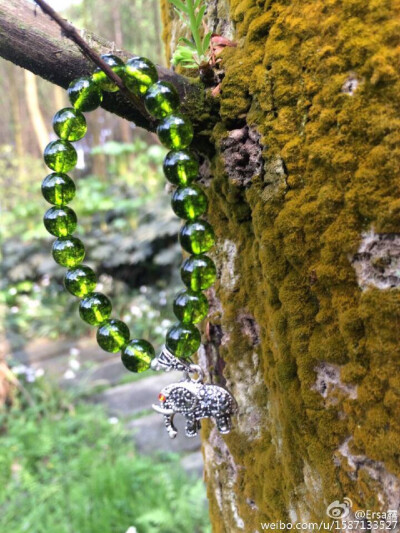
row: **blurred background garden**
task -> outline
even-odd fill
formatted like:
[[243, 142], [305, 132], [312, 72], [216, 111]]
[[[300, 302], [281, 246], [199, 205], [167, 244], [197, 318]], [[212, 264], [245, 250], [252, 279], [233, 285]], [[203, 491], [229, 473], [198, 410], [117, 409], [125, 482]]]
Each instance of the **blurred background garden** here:
[[[39, 192], [42, 179], [49, 173], [42, 160], [43, 147], [55, 138], [50, 122], [56, 110], [69, 105], [65, 91], [0, 58], [0, 109], [1, 251], [2, 255], [0, 289], [2, 358], [8, 362], [16, 386], [12, 401], [0, 407], [0, 531], [38, 533], [191, 532], [209, 531], [199, 440], [188, 441], [182, 436], [174, 443], [169, 442], [159, 415], [151, 414], [150, 406], [165, 378], [148, 371], [139, 377], [124, 370], [118, 355], [104, 353], [95, 343], [95, 330], [78, 318], [77, 300], [63, 289], [63, 269], [52, 260], [50, 250], [53, 239], [43, 227], [42, 218], [48, 206]], [[78, 190], [72, 206], [79, 218], [77, 234], [84, 242], [88, 254], [85, 262], [95, 270], [100, 281], [97, 288], [111, 297], [116, 314], [129, 325], [132, 337], [150, 339], [158, 349], [173, 318], [171, 301], [179, 286], [180, 249], [176, 240], [180, 222], [172, 211], [161, 166], [165, 151], [155, 136], [101, 109], [87, 115], [88, 135], [76, 144], [79, 162], [73, 174]], [[145, 56], [159, 64], [165, 63], [158, 0], [49, 0], [49, 4], [80, 28], [86, 28], [126, 49]]]

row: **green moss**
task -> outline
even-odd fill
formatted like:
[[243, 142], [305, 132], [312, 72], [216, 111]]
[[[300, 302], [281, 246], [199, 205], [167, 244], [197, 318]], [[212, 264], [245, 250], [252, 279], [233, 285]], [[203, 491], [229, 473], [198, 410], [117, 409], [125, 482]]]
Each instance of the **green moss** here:
[[[361, 293], [349, 256], [357, 252], [362, 233], [373, 227], [377, 233], [400, 232], [400, 184], [399, 180], [400, 128], [399, 108], [400, 74], [398, 69], [400, 36], [400, 5], [381, 0], [309, 0], [305, 2], [230, 0], [231, 17], [235, 24], [237, 47], [225, 49], [223, 66], [225, 73], [219, 98], [219, 120], [211, 132], [216, 154], [211, 163], [212, 182], [207, 191], [210, 205], [209, 218], [221, 243], [228, 239], [236, 245], [235, 273], [240, 279], [234, 290], [217, 283], [217, 292], [223, 311], [211, 316], [211, 322], [219, 322], [230, 338], [220, 349], [227, 377], [244, 375], [240, 368], [255, 372], [252, 355], [258, 353], [264, 388], [258, 389], [247, 407], [260, 410], [259, 437], [253, 441], [246, 432], [235, 431], [225, 439], [238, 471], [235, 487], [237, 510], [248, 532], [259, 529], [260, 521], [288, 520], [288, 509], [309, 494], [308, 516], [320, 520], [327, 502], [347, 496], [363, 509], [380, 509], [378, 485], [362, 467], [355, 473], [338, 449], [350, 436], [350, 452], [382, 463], [390, 473], [400, 475], [399, 350], [400, 296], [398, 290], [369, 289]], [[231, 182], [226, 172], [220, 142], [245, 123], [259, 131], [266, 166], [277, 158], [283, 159], [287, 175], [284, 180], [270, 180], [268, 174], [255, 180], [246, 191]], [[322, 362], [339, 366], [341, 382], [357, 388], [357, 399], [351, 399], [342, 389], [331, 394], [331, 405], [313, 388], [316, 381], [315, 368]], [[260, 330], [260, 343], [255, 346], [240, 326], [240, 315], [244, 310], [254, 316]], [[216, 533], [225, 531], [212, 480], [208, 479], [213, 526]], [[306, 483], [305, 463], [321, 488], [315, 495]], [[359, 82], [352, 95], [345, 92], [345, 84], [351, 77]], [[226, 462], [216, 467], [222, 480], [230, 475]], [[222, 247], [217, 244], [216, 261], [221, 265], [226, 260]], [[259, 509], [256, 513], [245, 499], [251, 498]], [[207, 424], [203, 435], [207, 439], [212, 426]]]

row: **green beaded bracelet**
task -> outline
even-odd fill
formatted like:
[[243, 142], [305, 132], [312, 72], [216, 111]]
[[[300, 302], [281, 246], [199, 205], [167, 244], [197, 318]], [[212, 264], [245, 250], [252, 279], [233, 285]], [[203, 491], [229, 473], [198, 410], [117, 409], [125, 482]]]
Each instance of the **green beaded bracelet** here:
[[[147, 58], [133, 57], [124, 64], [120, 58], [110, 53], [101, 57], [123, 81], [128, 90], [142, 98], [148, 113], [158, 120], [157, 133], [161, 143], [171, 150], [164, 159], [163, 169], [166, 179], [177, 188], [173, 193], [171, 202], [174, 212], [186, 222], [180, 231], [179, 238], [183, 250], [191, 254], [182, 264], [181, 277], [187, 288], [179, 292], [174, 301], [173, 309], [178, 321], [166, 333], [166, 349], [180, 360], [188, 360], [199, 348], [201, 341], [200, 331], [195, 325], [202, 321], [208, 314], [208, 301], [202, 291], [210, 287], [216, 279], [216, 268], [212, 260], [204, 254], [210, 250], [215, 242], [214, 230], [208, 222], [200, 218], [207, 211], [207, 198], [202, 189], [193, 183], [198, 177], [199, 165], [194, 153], [188, 150], [193, 138], [193, 128], [190, 120], [181, 113], [179, 96], [173, 84], [159, 80], [156, 68]], [[53, 205], [44, 215], [44, 224], [49, 233], [57, 237], [52, 246], [53, 259], [59, 264], [68, 268], [64, 279], [65, 289], [80, 299], [79, 310], [80, 317], [89, 324], [98, 327], [96, 339], [100, 347], [106, 351], [113, 353], [120, 351], [122, 363], [130, 372], [142, 372], [148, 369], [155, 356], [155, 350], [149, 342], [143, 339], [130, 339], [129, 327], [123, 322], [111, 317], [112, 305], [107, 296], [96, 291], [96, 276], [93, 270], [82, 263], [85, 256], [85, 249], [82, 241], [73, 235], [77, 225], [76, 213], [67, 205], [73, 200], [76, 191], [74, 181], [65, 173], [76, 167], [77, 153], [72, 143], [83, 138], [87, 130], [86, 120], [83, 113], [95, 110], [103, 101], [103, 92], [114, 92], [120, 90], [101, 69], [96, 69], [91, 77], [82, 77], [72, 81], [68, 89], [68, 94], [72, 107], [63, 108], [54, 115], [53, 127], [58, 139], [49, 143], [44, 150], [44, 162], [53, 172], [46, 177], [42, 184], [42, 193], [46, 201]]]

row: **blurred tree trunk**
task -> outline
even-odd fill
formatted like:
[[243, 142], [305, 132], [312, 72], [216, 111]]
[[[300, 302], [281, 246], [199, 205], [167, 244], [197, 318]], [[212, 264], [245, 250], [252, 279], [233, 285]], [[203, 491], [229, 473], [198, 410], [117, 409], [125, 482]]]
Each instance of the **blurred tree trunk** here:
[[155, 57], [157, 57], [158, 62], [162, 62], [163, 58], [162, 37], [161, 25], [160, 14], [160, 5], [158, 0], [152, 0], [153, 14], [153, 19], [155, 32], [156, 46], [157, 47]]
[[[121, 49], [123, 45], [123, 33], [121, 19], [121, 15], [120, 6], [115, 6], [112, 10], [113, 23], [114, 29], [114, 39], [117, 49]], [[121, 138], [124, 143], [129, 143], [131, 140], [131, 133], [129, 121], [123, 120], [120, 123], [120, 130]]]
[[55, 109], [61, 109], [70, 105], [65, 91], [60, 87], [56, 85], [53, 86], [54, 110]]
[[[203, 448], [213, 533], [260, 532], [264, 521], [304, 522], [329, 518], [325, 512], [330, 502], [352, 500], [350, 519], [357, 508], [384, 511], [398, 508], [400, 495], [400, 273], [400, 77], [399, 68], [400, 2], [364, 0], [301, 1], [213, 0], [208, 3], [207, 25], [212, 31], [236, 42], [237, 48], [227, 47], [223, 54], [218, 121], [210, 134], [216, 154], [200, 168], [210, 202], [209, 219], [218, 235], [214, 255], [220, 273], [215, 293], [211, 292], [211, 315], [205, 331], [208, 342], [198, 358], [214, 382], [225, 383], [238, 400], [239, 414], [231, 434], [222, 437], [209, 420], [203, 424]], [[184, 29], [168, 0], [162, 1], [167, 50], [174, 49]]]
[[17, 385], [17, 379], [11, 371], [6, 363], [4, 354], [0, 351], [0, 412], [5, 405], [9, 405], [12, 403], [14, 390], [16, 389]]
[[10, 90], [11, 114], [12, 118], [12, 128], [14, 135], [14, 144], [19, 167], [19, 178], [23, 172], [24, 150], [22, 132], [22, 124], [20, 111], [18, 90], [19, 84], [16, 74], [16, 67], [8, 62], [6, 65], [6, 69], [10, 82], [10, 86], [13, 90]]
[[25, 77], [25, 89], [26, 101], [31, 122], [34, 130], [37, 143], [38, 154], [42, 154], [44, 148], [49, 141], [49, 136], [45, 122], [40, 108], [38, 90], [37, 81], [37, 77], [29, 71], [25, 69], [24, 73]]

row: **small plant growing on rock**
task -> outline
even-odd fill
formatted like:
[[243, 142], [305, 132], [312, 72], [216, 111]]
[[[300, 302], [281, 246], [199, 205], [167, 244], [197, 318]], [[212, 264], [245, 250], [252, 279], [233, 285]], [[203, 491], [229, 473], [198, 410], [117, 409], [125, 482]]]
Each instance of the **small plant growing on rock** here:
[[203, 18], [207, 8], [205, 0], [170, 0], [177, 12], [181, 20], [191, 31], [192, 40], [184, 37], [179, 38], [180, 43], [177, 47], [173, 55], [172, 62], [173, 65], [181, 65], [185, 68], [198, 68], [201, 64], [210, 62], [210, 43], [213, 32], [206, 32], [202, 37], [202, 29], [204, 25]]

